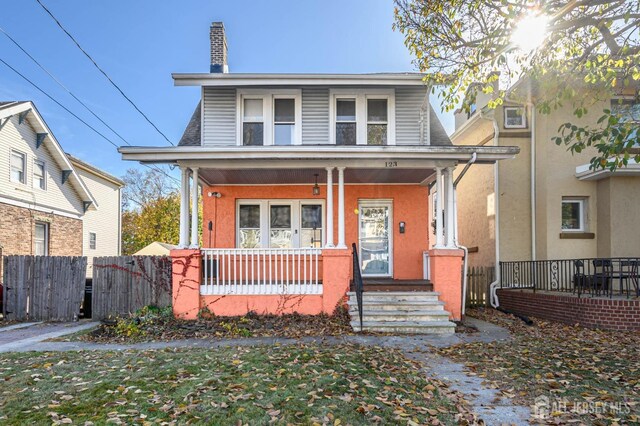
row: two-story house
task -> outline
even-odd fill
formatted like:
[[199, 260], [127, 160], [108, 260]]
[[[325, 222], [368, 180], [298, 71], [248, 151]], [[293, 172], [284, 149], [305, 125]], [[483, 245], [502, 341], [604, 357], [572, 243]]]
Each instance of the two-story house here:
[[[489, 164], [512, 157], [519, 151], [512, 147], [453, 147], [429, 102], [429, 90], [420, 74], [404, 73], [344, 74], [249, 74], [228, 72], [226, 37], [222, 23], [211, 24], [211, 64], [209, 73], [173, 74], [175, 85], [201, 87], [201, 99], [177, 147], [120, 147], [124, 160], [176, 164], [182, 171], [180, 241], [181, 250], [174, 251], [174, 313], [193, 319], [202, 308], [220, 315], [296, 312], [311, 314], [330, 313], [347, 294], [351, 279], [361, 274], [364, 280], [365, 327], [383, 330], [453, 331], [449, 318], [459, 319], [462, 288], [460, 270], [462, 253], [454, 241], [453, 169], [460, 163], [471, 161]], [[430, 242], [429, 190], [436, 193], [435, 238]], [[202, 187], [203, 223], [198, 224], [198, 194]], [[198, 235], [201, 228], [203, 248], [199, 250]], [[404, 308], [390, 309], [406, 302]]]
[[87, 256], [89, 260], [98, 255], [118, 255], [120, 251], [120, 190], [123, 185], [121, 181], [90, 165], [66, 154], [33, 103], [15, 102], [0, 102], [0, 255], [18, 255]]

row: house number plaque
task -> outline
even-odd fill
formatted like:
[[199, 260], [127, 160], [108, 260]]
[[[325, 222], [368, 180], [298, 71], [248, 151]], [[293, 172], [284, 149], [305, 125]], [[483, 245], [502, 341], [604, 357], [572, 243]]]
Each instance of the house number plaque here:
[[385, 162], [385, 167], [388, 168], [393, 168], [398, 166], [398, 162], [396, 161], [389, 161]]

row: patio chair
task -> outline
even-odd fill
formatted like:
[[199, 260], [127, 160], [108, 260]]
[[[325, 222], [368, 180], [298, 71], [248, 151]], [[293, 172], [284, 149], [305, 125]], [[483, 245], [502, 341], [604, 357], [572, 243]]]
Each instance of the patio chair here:
[[587, 276], [584, 272], [584, 262], [581, 260], [574, 260], [574, 267], [575, 271], [573, 276], [574, 290], [579, 295], [589, 289], [591, 289], [591, 277]]
[[633, 283], [637, 297], [640, 296], [640, 292], [639, 279], [638, 275], [640, 264], [640, 260], [635, 259], [633, 260], [622, 260], [620, 263], [620, 280], [621, 292], [623, 289], [623, 285], [626, 284], [627, 299], [629, 296], [629, 284]]
[[594, 276], [593, 274], [594, 282], [594, 295], [600, 295], [601, 292], [603, 292], [611, 297], [612, 295], [611, 281], [613, 273], [613, 268], [612, 263], [610, 259], [595, 259], [592, 261], [594, 269]]

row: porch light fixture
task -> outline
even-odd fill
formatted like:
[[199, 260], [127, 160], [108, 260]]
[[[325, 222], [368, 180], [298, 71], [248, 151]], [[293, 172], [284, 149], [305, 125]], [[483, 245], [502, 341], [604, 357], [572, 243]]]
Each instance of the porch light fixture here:
[[318, 184], [318, 174], [314, 174], [315, 178], [315, 184], [312, 191], [313, 195], [316, 196], [320, 195], [320, 188]]

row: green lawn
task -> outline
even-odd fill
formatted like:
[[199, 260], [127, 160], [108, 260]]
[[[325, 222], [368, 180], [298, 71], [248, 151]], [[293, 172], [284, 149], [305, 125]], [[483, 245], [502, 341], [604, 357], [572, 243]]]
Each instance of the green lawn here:
[[467, 314], [508, 327], [514, 337], [513, 341], [488, 343], [471, 343], [440, 349], [440, 353], [466, 365], [470, 373], [486, 378], [490, 385], [501, 390], [504, 395], [514, 398], [520, 404], [533, 406], [537, 397], [544, 396], [549, 398], [550, 416], [544, 420], [556, 425], [569, 423], [602, 425], [640, 423], [640, 333], [593, 330], [543, 321], [534, 319], [534, 325], [528, 326], [518, 319], [493, 310], [476, 310]]
[[0, 424], [104, 423], [108, 422], [137, 424], [175, 421], [180, 424], [328, 424], [333, 425], [385, 423], [402, 424], [455, 424], [462, 416], [470, 418], [460, 396], [451, 392], [439, 381], [429, 382], [418, 370], [418, 366], [395, 350], [347, 345], [329, 347], [300, 345], [244, 348], [109, 352], [30, 353], [0, 355]]

